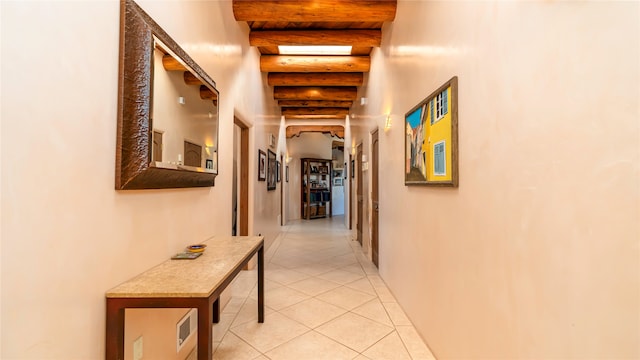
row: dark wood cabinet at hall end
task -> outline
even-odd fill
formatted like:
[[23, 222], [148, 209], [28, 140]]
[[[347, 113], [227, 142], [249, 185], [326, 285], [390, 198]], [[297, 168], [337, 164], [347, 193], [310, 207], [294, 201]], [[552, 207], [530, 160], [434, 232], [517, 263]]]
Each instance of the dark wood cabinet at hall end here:
[[332, 161], [328, 159], [306, 158], [301, 158], [301, 217], [305, 219], [324, 218], [322, 217], [332, 216], [331, 205], [332, 194], [331, 193], [331, 171]]

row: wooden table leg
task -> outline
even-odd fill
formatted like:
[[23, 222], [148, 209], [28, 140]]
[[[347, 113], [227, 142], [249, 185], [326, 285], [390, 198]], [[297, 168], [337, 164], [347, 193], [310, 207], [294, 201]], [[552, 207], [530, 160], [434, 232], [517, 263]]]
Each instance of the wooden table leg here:
[[107, 297], [106, 318], [106, 340], [105, 359], [110, 360], [124, 360], [124, 333], [125, 309], [119, 306], [116, 300], [108, 299]]
[[264, 246], [261, 246], [258, 252], [258, 323], [264, 323]]
[[212, 318], [212, 323], [219, 323], [220, 319], [220, 298], [218, 297], [214, 302], [212, 308], [213, 315]]
[[209, 299], [203, 299], [198, 304], [197, 308], [198, 312], [198, 325], [197, 356], [198, 360], [211, 360], [213, 353], [212, 325], [213, 319], [213, 310], [212, 312], [213, 302]]

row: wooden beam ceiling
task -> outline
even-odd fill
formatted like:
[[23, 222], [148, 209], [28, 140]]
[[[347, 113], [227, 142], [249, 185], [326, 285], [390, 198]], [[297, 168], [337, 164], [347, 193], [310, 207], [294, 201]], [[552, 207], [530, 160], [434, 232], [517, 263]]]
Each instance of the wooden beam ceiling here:
[[372, 30], [368, 29], [354, 29], [352, 30], [281, 30], [251, 31], [249, 38], [251, 46], [264, 47], [284, 45], [328, 45], [351, 46], [355, 44], [359, 47], [379, 47], [381, 42], [381, 30], [377, 29]]
[[[370, 71], [370, 54], [373, 47], [379, 47], [381, 43], [383, 22], [394, 21], [398, 0], [233, 0], [234, 17], [238, 21], [246, 21], [251, 30], [249, 36], [250, 45], [257, 47], [261, 54], [260, 69], [268, 74], [267, 79], [269, 85], [274, 87], [274, 96], [286, 119], [344, 119], [357, 96], [357, 88], [364, 84], [364, 74]], [[350, 55], [329, 55], [322, 53], [303, 55], [286, 55], [279, 52], [279, 45], [308, 46], [330, 45], [351, 46]]]
[[345, 117], [349, 112], [349, 108], [342, 108], [320, 107], [315, 108], [311, 107], [303, 107], [299, 108], [291, 107], [286, 107], [282, 109], [282, 115], [288, 116], [293, 115], [333, 115]]
[[163, 56], [162, 61], [164, 69], [168, 71], [187, 71], [187, 68], [180, 62], [176, 59], [170, 55], [167, 54]]
[[306, 132], [314, 132], [327, 133], [333, 136], [337, 136], [344, 139], [344, 127], [335, 125], [334, 126], [310, 125], [297, 125], [295, 126], [288, 126], [286, 129], [286, 137], [291, 138], [294, 136], [300, 136], [301, 133]]
[[260, 59], [260, 68], [262, 72], [362, 72], [368, 72], [370, 68], [370, 58], [367, 56], [329, 56], [325, 55], [321, 56], [293, 55], [262, 55]]
[[203, 85], [203, 83], [194, 75], [190, 72], [189, 71], [185, 71], [183, 75], [184, 80], [187, 85]]
[[352, 101], [356, 99], [357, 95], [357, 87], [284, 87], [276, 86], [274, 89], [274, 99], [279, 100], [348, 100]]
[[268, 0], [233, 0], [233, 13], [237, 21], [258, 22], [267, 22], [280, 21], [304, 23], [309, 22], [380, 22], [393, 21], [396, 13], [397, 0]]
[[324, 100], [278, 100], [278, 105], [282, 107], [333, 107], [350, 108], [354, 101]]
[[268, 85], [273, 86], [360, 86], [363, 84], [364, 76], [362, 72], [346, 73], [341, 72], [331, 73], [268, 73]]

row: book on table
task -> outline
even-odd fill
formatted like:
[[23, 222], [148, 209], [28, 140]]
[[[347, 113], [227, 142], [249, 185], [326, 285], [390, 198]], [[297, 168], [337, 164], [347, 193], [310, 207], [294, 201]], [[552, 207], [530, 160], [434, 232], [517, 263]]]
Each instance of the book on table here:
[[203, 254], [202, 253], [202, 252], [195, 253], [191, 252], [184, 252], [174, 255], [171, 259], [181, 260], [184, 259], [190, 260], [195, 259]]

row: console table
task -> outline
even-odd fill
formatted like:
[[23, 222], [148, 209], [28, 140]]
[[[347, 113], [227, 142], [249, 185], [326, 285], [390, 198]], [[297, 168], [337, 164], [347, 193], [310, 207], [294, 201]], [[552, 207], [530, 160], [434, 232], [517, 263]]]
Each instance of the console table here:
[[262, 236], [217, 236], [204, 242], [207, 246], [202, 256], [192, 260], [168, 260], [149, 270], [107, 291], [106, 296], [106, 360], [124, 360], [124, 329], [126, 308], [196, 308], [198, 317], [197, 359], [202, 360], [212, 360], [212, 323], [218, 322], [220, 309], [219, 297], [222, 292], [257, 252], [258, 256], [258, 322], [264, 322], [264, 240]]

